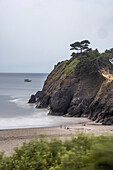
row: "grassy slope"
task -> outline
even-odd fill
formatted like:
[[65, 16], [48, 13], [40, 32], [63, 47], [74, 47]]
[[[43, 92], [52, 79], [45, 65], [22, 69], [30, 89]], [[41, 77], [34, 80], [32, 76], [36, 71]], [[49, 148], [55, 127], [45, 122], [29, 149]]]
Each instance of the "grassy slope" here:
[[81, 77], [84, 73], [88, 75], [89, 74], [98, 74], [99, 72], [102, 68], [107, 69], [109, 68], [111, 70], [113, 67], [111, 63], [110, 64], [109, 59], [113, 57], [113, 49], [109, 50], [108, 50], [104, 53], [100, 54], [97, 49], [86, 53], [84, 53], [81, 55], [77, 53], [69, 60], [64, 61], [60, 62], [56, 65], [54, 69], [49, 75], [46, 81], [45, 82], [43, 89], [45, 91], [50, 95], [58, 89], [62, 87], [62, 85], [66, 84], [66, 82], [72, 81], [73, 78], [77, 77], [77, 78]]
[[109, 59], [113, 57], [113, 49], [109, 50], [108, 50], [104, 53], [101, 54], [97, 51], [99, 50], [94, 50], [90, 52], [84, 53], [82, 55], [78, 54], [80, 55], [77, 54], [74, 56], [69, 60], [64, 61], [60, 63], [57, 64], [59, 65], [55, 66], [61, 69], [56, 69], [56, 72], [54, 76], [53, 77], [54, 80], [59, 80], [59, 79], [64, 73], [65, 77], [64, 75], [65, 79], [67, 76], [71, 76], [73, 74], [81, 74], [85, 72], [89, 73], [90, 74], [94, 73], [99, 71], [99, 69], [108, 67], [107, 68], [111, 69], [111, 62], [110, 64]]

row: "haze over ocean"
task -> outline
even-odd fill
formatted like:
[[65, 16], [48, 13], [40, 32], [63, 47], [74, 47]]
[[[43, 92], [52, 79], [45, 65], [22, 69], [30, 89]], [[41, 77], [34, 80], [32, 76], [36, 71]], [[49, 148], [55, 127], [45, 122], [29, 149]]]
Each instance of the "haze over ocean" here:
[[[37, 109], [35, 108], [35, 104], [29, 104], [27, 103], [31, 95], [31, 94], [35, 94], [38, 90], [41, 90], [45, 79], [46, 79], [47, 75], [48, 74], [20, 73], [0, 73], [0, 129], [6, 129], [25, 128], [42, 127], [46, 127], [57, 126], [61, 124], [66, 124], [70, 122], [75, 124], [75, 121], [63, 117], [59, 119], [59, 117], [48, 116], [48, 110], [46, 109]], [[31, 82], [24, 82], [24, 78], [25, 79], [28, 78], [32, 80]]]

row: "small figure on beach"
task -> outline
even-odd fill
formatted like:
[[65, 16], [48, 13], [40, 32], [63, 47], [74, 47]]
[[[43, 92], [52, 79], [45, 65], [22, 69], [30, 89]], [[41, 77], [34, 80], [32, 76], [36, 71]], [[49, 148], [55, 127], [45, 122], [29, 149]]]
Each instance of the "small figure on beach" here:
[[62, 125], [60, 125], [60, 128], [62, 128]]

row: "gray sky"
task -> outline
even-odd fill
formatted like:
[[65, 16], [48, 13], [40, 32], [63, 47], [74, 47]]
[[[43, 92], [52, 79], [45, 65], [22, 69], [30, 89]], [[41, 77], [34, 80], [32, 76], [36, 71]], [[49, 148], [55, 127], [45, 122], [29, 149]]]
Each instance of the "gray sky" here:
[[69, 44], [80, 40], [87, 39], [91, 42], [91, 46], [93, 49], [98, 48], [101, 52], [107, 49], [113, 48], [113, 0], [0, 0], [0, 72], [35, 72], [39, 73], [43, 72], [47, 72], [49, 73], [57, 62], [70, 58], [70, 53], [71, 55]]

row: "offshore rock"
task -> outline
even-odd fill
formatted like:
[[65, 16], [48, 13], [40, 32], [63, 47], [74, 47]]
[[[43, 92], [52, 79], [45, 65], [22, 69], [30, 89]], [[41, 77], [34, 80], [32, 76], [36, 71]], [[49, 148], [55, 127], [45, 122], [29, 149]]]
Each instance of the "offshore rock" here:
[[36, 103], [36, 108], [47, 108], [49, 104], [50, 96], [45, 93], [42, 91], [38, 91], [35, 95], [31, 95], [31, 97], [28, 102], [29, 103]]
[[36, 98], [36, 108], [47, 108], [49, 104], [50, 96], [45, 93], [42, 91], [38, 91], [35, 96]]
[[31, 95], [31, 97], [28, 102], [29, 103], [35, 103], [36, 102], [36, 98], [35, 95]]

